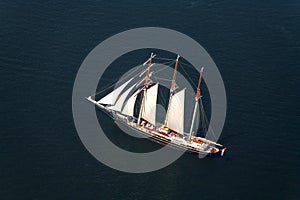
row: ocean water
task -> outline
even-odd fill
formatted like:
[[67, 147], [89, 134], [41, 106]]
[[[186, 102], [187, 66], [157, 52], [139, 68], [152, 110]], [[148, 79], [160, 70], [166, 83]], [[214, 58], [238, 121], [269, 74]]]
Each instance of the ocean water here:
[[[300, 2], [295, 0], [279, 1], [221, 1], [217, 0], [193, 1], [127, 1], [129, 2], [92, 0], [84, 1], [19, 1], [2, 0], [0, 4], [0, 90], [1, 94], [0, 119], [0, 199], [217, 199], [299, 199], [300, 175], [300, 136], [299, 132], [300, 106], [299, 90], [300, 58]], [[161, 170], [144, 174], [129, 174], [114, 170], [100, 163], [89, 154], [78, 137], [72, 117], [72, 89], [76, 74], [86, 55], [98, 44], [110, 36], [130, 28], [153, 26], [169, 28], [185, 33], [203, 45], [217, 64], [225, 85], [228, 103], [226, 122], [219, 142], [229, 148], [225, 157], [200, 159], [192, 155], [185, 155], [169, 166]], [[111, 138], [122, 144], [122, 137], [133, 151], [136, 145], [157, 148], [156, 144], [145, 141], [137, 142], [124, 137], [118, 128], [107, 118], [98, 113], [101, 119], [112, 126]], [[143, 58], [134, 58], [141, 63]], [[113, 78], [113, 73], [106, 76]]]

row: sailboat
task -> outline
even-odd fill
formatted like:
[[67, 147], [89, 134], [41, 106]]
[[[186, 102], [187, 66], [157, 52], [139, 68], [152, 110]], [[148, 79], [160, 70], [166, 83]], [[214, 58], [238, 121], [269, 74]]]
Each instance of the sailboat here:
[[[195, 100], [189, 132], [184, 132], [185, 118], [184, 114], [185, 108], [185, 87], [179, 90], [176, 86], [176, 74], [180, 56], [178, 55], [175, 61], [174, 70], [169, 93], [169, 99], [164, 123], [158, 125], [156, 122], [156, 108], [158, 93], [159, 83], [151, 80], [152, 73], [151, 69], [154, 64], [153, 60], [156, 56], [152, 52], [148, 60], [141, 65], [145, 68], [143, 72], [135, 75], [115, 89], [98, 100], [94, 99], [96, 95], [89, 96], [85, 98], [94, 104], [110, 116], [117, 124], [130, 128], [133, 132], [146, 137], [154, 142], [176, 148], [176, 149], [192, 153], [203, 153], [223, 156], [226, 149], [224, 146], [216, 142], [197, 135], [194, 126], [196, 122], [196, 116], [199, 111], [199, 101], [200, 103], [200, 109], [203, 108], [201, 102], [200, 86], [201, 84], [203, 72], [203, 68], [201, 69], [197, 87], [194, 98]], [[140, 98], [140, 104], [138, 112], [135, 112], [135, 109], [138, 95]], [[142, 80], [132, 83], [134, 79], [137, 75]]]

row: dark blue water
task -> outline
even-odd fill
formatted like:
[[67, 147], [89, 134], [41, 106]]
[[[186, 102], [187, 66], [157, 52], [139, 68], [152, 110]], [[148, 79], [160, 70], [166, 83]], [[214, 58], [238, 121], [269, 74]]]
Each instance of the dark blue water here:
[[[0, 199], [193, 199], [299, 199], [300, 175], [300, 136], [299, 132], [300, 108], [299, 88], [300, 64], [300, 2], [295, 0], [279, 1], [183, 1], [91, 1], [15, 1], [1, 0], [0, 5], [0, 92], [1, 96], [0, 117], [1, 128], [0, 135]], [[228, 101], [228, 111], [224, 129], [219, 141], [229, 147], [225, 157], [218, 159], [207, 158], [200, 160], [194, 156], [186, 155], [162, 170], [145, 174], [129, 174], [116, 171], [105, 166], [93, 158], [86, 150], [79, 139], [73, 122], [71, 104], [72, 89], [77, 71], [85, 57], [96, 45], [110, 36], [122, 31], [143, 26], [156, 26], [174, 29], [189, 35], [205, 47], [218, 66], [225, 84]], [[115, 127], [114, 138], [121, 132]], [[147, 145], [156, 145], [147, 141]]]

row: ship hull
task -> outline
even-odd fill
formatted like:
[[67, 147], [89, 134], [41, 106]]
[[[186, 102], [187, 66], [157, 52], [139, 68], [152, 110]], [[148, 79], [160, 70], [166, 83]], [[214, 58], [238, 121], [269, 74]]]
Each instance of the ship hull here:
[[165, 146], [167, 145], [169, 147], [177, 150], [182, 151], [186, 153], [195, 154], [206, 154], [211, 156], [213, 155], [215, 156], [220, 155], [220, 151], [212, 153], [210, 152], [193, 149], [179, 144], [173, 143], [171, 140], [164, 137], [160, 136], [156, 134], [151, 134], [149, 130], [149, 132], [140, 130], [141, 127], [135, 127], [129, 124], [123, 120], [118, 118], [114, 118], [116, 124], [123, 130], [127, 130], [133, 132], [138, 135], [143, 136], [144, 139], [147, 139], [158, 144]]
[[143, 136], [147, 139], [151, 141], [165, 146], [166, 145], [177, 150], [182, 151], [186, 153], [197, 154], [202, 154], [206, 155], [215, 156], [223, 155], [222, 151], [225, 151], [218, 148], [213, 148], [217, 150], [213, 151], [213, 152], [207, 149], [201, 149], [192, 147], [189, 145], [184, 145], [180, 143], [174, 143], [171, 138], [165, 137], [162, 135], [158, 134], [152, 130], [147, 129], [141, 126], [137, 126], [137, 123], [129, 122], [127, 116], [122, 114], [108, 109], [100, 104], [96, 103], [94, 100], [88, 99], [90, 101], [96, 104], [102, 111], [110, 116], [120, 128], [124, 130], [124, 128], [128, 130], [129, 132]]

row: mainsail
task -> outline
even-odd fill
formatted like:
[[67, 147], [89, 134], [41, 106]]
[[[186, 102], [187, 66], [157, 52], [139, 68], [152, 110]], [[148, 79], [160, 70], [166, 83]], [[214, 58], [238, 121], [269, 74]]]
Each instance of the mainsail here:
[[110, 93], [98, 101], [97, 103], [110, 105], [114, 105], [116, 102], [116, 101], [125, 87], [130, 83], [133, 78], [132, 78], [126, 82], [116, 89], [114, 90]]
[[169, 109], [167, 115], [167, 121], [166, 126], [171, 129], [179, 133], [183, 134], [184, 130], [184, 109], [185, 93], [185, 89], [182, 89], [182, 90], [178, 92], [173, 95], [170, 102], [169, 103]]
[[123, 93], [120, 96], [117, 100], [117, 103], [116, 101], [115, 105], [108, 107], [110, 109], [121, 112], [122, 108], [127, 97], [130, 92], [135, 86], [137, 84], [135, 84], [129, 88]]
[[137, 95], [139, 91], [136, 91], [127, 101], [124, 106], [123, 111], [122, 109], [122, 113], [126, 115], [133, 116], [134, 112], [134, 107], [136, 100], [136, 99], [138, 95]]
[[151, 123], [155, 125], [156, 119], [156, 105], [157, 99], [158, 87], [158, 83], [146, 90], [145, 94], [144, 99], [145, 100], [142, 114], [142, 118], [143, 118]]

